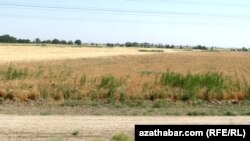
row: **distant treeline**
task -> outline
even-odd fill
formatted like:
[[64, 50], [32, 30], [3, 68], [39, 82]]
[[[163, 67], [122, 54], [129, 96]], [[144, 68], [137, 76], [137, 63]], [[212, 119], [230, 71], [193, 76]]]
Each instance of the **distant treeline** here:
[[144, 42], [144, 43], [131, 42], [121, 43], [109, 43], [105, 44], [93, 43], [82, 43], [82, 41], [78, 39], [74, 41], [69, 41], [56, 39], [50, 40], [41, 40], [38, 38], [32, 41], [28, 39], [18, 39], [15, 37], [8, 35], [3, 35], [1, 36], [0, 37], [0, 43], [29, 43], [46, 44], [60, 44], [77, 45], [82, 45], [99, 46], [116, 47], [137, 47], [150, 48], [154, 47], [155, 48], [178, 48], [182, 49], [185, 48], [189, 48], [203, 50], [207, 50], [209, 49], [205, 46], [199, 45], [193, 47], [185, 46], [178, 46], [166, 44], [156, 44]]
[[29, 43], [32, 42], [28, 39], [18, 39], [14, 37], [7, 35], [2, 35], [4, 36], [0, 36], [0, 43]]
[[81, 40], [70, 41], [56, 39], [50, 40], [41, 40], [38, 38], [37, 38], [33, 41], [32, 41], [28, 39], [18, 39], [15, 37], [8, 35], [3, 35], [1, 36], [0, 37], [0, 43], [35, 43], [42, 44], [40, 43], [49, 44], [67, 44], [71, 45], [75, 44], [80, 45], [82, 44]]
[[121, 47], [125, 46], [126, 47], [138, 47], [149, 48], [153, 47], [160, 48], [177, 48], [177, 46], [173, 45], [164, 44], [160, 44], [146, 43], [148, 42], [143, 43], [131, 42], [126, 42], [125, 44], [115, 43], [117, 44], [111, 43], [107, 43], [106, 46], [111, 47], [119, 46]]

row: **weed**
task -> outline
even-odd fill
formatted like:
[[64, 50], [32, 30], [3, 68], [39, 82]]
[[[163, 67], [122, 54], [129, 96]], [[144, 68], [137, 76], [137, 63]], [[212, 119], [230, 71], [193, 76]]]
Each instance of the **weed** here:
[[195, 111], [191, 111], [186, 114], [189, 116], [203, 116], [208, 115], [204, 112]]
[[23, 79], [27, 77], [28, 73], [27, 69], [18, 69], [20, 70], [16, 69], [15, 69], [11, 66], [9, 66], [6, 71], [3, 72], [4, 76], [4, 78], [8, 80], [19, 79]]
[[48, 88], [47, 90], [45, 87], [40, 87], [42, 88], [39, 88], [40, 97], [44, 98], [42, 99], [47, 99], [49, 96]]
[[83, 74], [80, 78], [80, 86], [84, 86], [86, 82], [86, 76], [84, 75]]
[[77, 94], [77, 89], [70, 87], [66, 87], [63, 89], [63, 93], [64, 99], [70, 99], [76, 92]]
[[72, 135], [74, 136], [78, 136], [80, 132], [77, 130], [73, 132]]
[[157, 72], [146, 70], [141, 72], [142, 75], [146, 75], [157, 74]]
[[228, 111], [224, 113], [224, 115], [229, 116], [234, 116], [238, 115], [234, 112]]
[[172, 72], [168, 72], [161, 75], [161, 84], [167, 86], [181, 89], [181, 95], [179, 98], [184, 101], [192, 99], [194, 99], [196, 95], [200, 89], [204, 89], [206, 90], [204, 93], [204, 99], [206, 100], [210, 99], [209, 98], [208, 94], [211, 92], [216, 93], [221, 93], [226, 87], [225, 88], [224, 78], [221, 74], [208, 72], [202, 75], [196, 74], [192, 74], [184, 75], [177, 73]]
[[55, 137], [51, 138], [50, 138], [46, 141], [63, 141], [63, 139]]
[[250, 116], [250, 112], [245, 112], [247, 113], [243, 113], [243, 115]]
[[166, 101], [162, 100], [157, 100], [159, 101], [155, 101], [153, 105], [153, 108], [164, 108], [168, 107], [168, 105]]
[[112, 141], [133, 141], [132, 137], [129, 135], [125, 133], [118, 133], [114, 135], [113, 134]]
[[111, 90], [115, 90], [117, 87], [121, 86], [121, 85], [120, 81], [116, 80], [113, 76], [109, 75], [105, 76], [104, 75], [101, 79], [101, 81], [99, 85], [99, 88], [106, 88]]
[[35, 72], [35, 77], [38, 77], [42, 75], [43, 73], [42, 66], [39, 66], [38, 70]]
[[126, 101], [127, 97], [125, 93], [121, 92], [120, 95], [119, 100], [122, 104], [123, 103]]
[[247, 86], [246, 91], [245, 89], [246, 97], [249, 101], [250, 99], [250, 86]]
[[40, 115], [46, 116], [47, 115], [51, 115], [51, 113], [46, 111], [45, 112], [41, 112]]
[[101, 79], [101, 81], [99, 85], [98, 86], [99, 90], [101, 88], [108, 90], [107, 94], [108, 102], [109, 103], [114, 103], [115, 99], [115, 92], [117, 89], [117, 88], [121, 86], [121, 82], [113, 77], [114, 76], [108, 75], [107, 76], [103, 76]]
[[145, 101], [141, 100], [127, 100], [125, 104], [129, 107], [131, 108], [140, 107], [144, 107], [145, 103], [144, 105]]
[[98, 138], [94, 139], [91, 141], [104, 141], [102, 139]]
[[62, 106], [66, 106], [73, 107], [81, 105], [81, 102], [78, 100], [64, 100], [64, 102]]

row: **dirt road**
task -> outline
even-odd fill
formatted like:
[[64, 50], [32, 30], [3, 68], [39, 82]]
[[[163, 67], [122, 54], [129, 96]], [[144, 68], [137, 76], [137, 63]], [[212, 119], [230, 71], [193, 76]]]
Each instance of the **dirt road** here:
[[[112, 136], [114, 134], [118, 132], [125, 132], [129, 133], [133, 136], [134, 125], [137, 124], [250, 124], [250, 117], [246, 116], [224, 117], [193, 117], [177, 116], [179, 117], [171, 116], [156, 116], [152, 117], [148, 116], [108, 116], [59, 116], [55, 115], [51, 116], [29, 116], [7, 115], [0, 115], [0, 140], [48, 140], [58, 138], [65, 140], [84, 140], [91, 141], [96, 138], [104, 140], [109, 140]], [[75, 132], [79, 134], [76, 136], [72, 135]]]

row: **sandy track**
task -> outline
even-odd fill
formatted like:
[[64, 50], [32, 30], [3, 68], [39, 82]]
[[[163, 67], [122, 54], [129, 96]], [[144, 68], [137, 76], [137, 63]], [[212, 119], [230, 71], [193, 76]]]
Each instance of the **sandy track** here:
[[[245, 116], [229, 117], [199, 117], [165, 116], [167, 117], [159, 116], [152, 117], [132, 116], [28, 116], [6, 115], [0, 115], [0, 136], [1, 140], [47, 140], [52, 137], [59, 137], [66, 140], [91, 140], [95, 138], [101, 138], [105, 140], [109, 140], [111, 136], [115, 133], [120, 132], [125, 132], [133, 134], [134, 126], [136, 124], [250, 124], [250, 117]], [[75, 137], [71, 134], [75, 131], [79, 131], [79, 136]]]
[[[0, 63], [10, 62], [17, 61], [31, 61], [48, 60], [52, 60], [57, 59], [55, 60], [68, 59], [88, 58], [105, 57], [109, 56], [126, 55], [136, 55], [151, 54], [148, 52], [138, 52], [139, 48], [97, 48], [91, 47], [93, 48], [87, 47], [61, 47], [51, 46], [47, 47], [33, 46], [2, 46], [4, 45], [0, 46]], [[161, 49], [165, 52], [179, 52], [172, 49]]]

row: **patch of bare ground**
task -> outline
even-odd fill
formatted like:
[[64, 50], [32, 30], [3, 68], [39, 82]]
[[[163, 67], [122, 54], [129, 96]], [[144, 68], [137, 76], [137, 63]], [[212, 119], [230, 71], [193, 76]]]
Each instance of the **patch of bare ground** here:
[[[103, 140], [107, 141], [111, 139], [112, 135], [118, 132], [124, 132], [133, 135], [134, 129], [134, 124], [250, 124], [250, 118], [245, 116], [229, 117], [195, 117], [177, 116], [179, 117], [171, 116], [153, 116], [155, 117], [147, 116], [87, 116], [27, 116], [5, 115], [0, 115], [0, 136], [1, 140], [6, 140], [10, 141], [19, 140], [47, 140], [53, 138], [59, 138], [63, 140], [72, 140], [91, 141], [96, 138], [99, 138]], [[72, 134], [76, 131], [78, 132], [77, 137]]]

